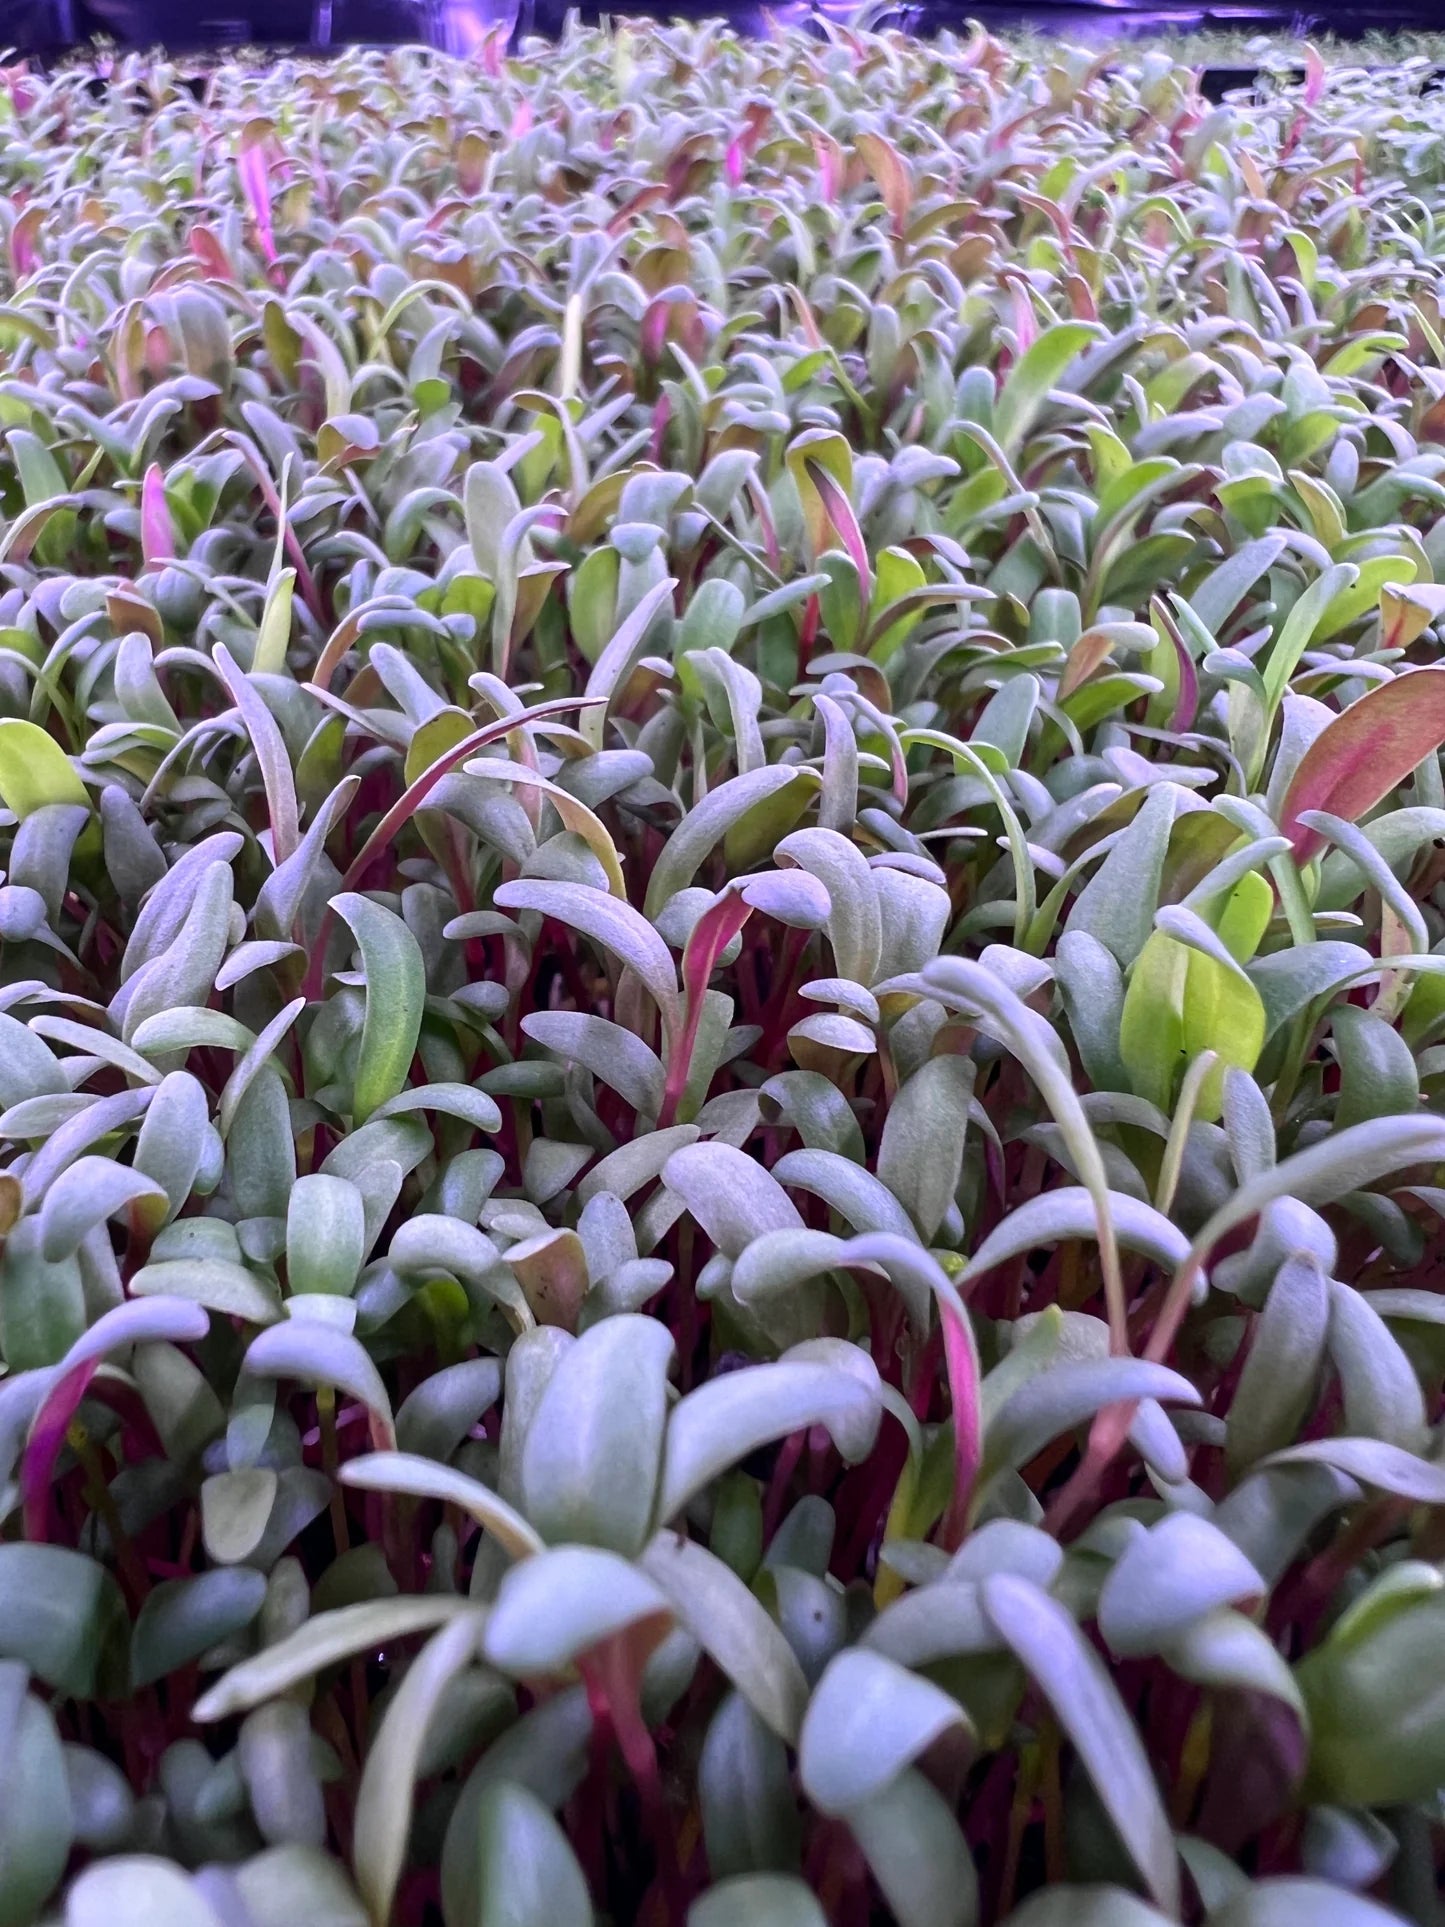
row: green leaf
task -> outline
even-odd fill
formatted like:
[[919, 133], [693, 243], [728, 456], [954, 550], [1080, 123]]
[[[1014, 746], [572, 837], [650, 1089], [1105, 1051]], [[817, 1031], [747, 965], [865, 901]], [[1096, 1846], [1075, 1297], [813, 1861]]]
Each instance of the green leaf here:
[[701, 1384], [678, 1403], [668, 1420], [657, 1519], [664, 1524], [674, 1519], [714, 1478], [764, 1443], [817, 1424], [826, 1427], [845, 1460], [856, 1464], [872, 1450], [882, 1413], [881, 1383], [873, 1362], [862, 1350], [843, 1341], [820, 1339], [795, 1347], [778, 1362], [744, 1368]]
[[525, 1786], [498, 1780], [483, 1789], [476, 1806], [470, 1840], [444, 1912], [446, 1927], [567, 1927], [593, 1927], [594, 1915], [584, 1878], [566, 1838], [547, 1808]]
[[663, 1021], [665, 1036], [672, 1037], [681, 1022], [676, 967], [668, 948], [649, 921], [624, 900], [577, 883], [525, 879], [503, 885], [492, 893], [494, 902], [503, 909], [531, 910], [562, 922], [590, 937], [632, 970], [656, 1002]]
[[[1134, 1092], [1169, 1113], [1173, 1109], [1178, 1083], [1188, 1065], [1204, 1051], [1213, 1050], [1218, 1060], [1202, 1086], [1196, 1108], [1201, 1121], [1212, 1121], [1222, 1102], [1223, 1081], [1229, 1066], [1252, 1072], [1268, 1028], [1265, 1008], [1257, 988], [1216, 940], [1213, 954], [1177, 937], [1188, 926], [1178, 919], [1163, 927], [1168, 910], [1158, 913], [1160, 923], [1135, 962], [1124, 1001], [1119, 1034], [1119, 1050]], [[1203, 929], [1189, 931], [1207, 942]], [[1177, 919], [1191, 915], [1180, 910]]]
[[186, 1665], [240, 1632], [256, 1618], [267, 1591], [264, 1574], [239, 1567], [206, 1571], [191, 1577], [160, 1582], [146, 1595], [133, 1630], [131, 1656], [132, 1687], [136, 1692]]
[[1330, 564], [1309, 586], [1294, 605], [1264, 661], [1262, 672], [1267, 706], [1266, 715], [1272, 717], [1277, 709], [1301, 656], [1321, 623], [1331, 603], [1357, 580], [1360, 571], [1350, 564]]
[[434, 1372], [420, 1382], [406, 1398], [396, 1413], [397, 1444], [403, 1453], [446, 1462], [482, 1416], [497, 1401], [502, 1385], [502, 1364], [497, 1358], [479, 1357]]
[[763, 848], [728, 855], [735, 875], [772, 850], [792, 823], [779, 820], [774, 829], [770, 806], [791, 812], [793, 821], [822, 778], [806, 765], [769, 765], [734, 777], [712, 789], [685, 817], [669, 838], [651, 871], [644, 906], [645, 917], [655, 918], [672, 897], [691, 884], [700, 866], [720, 841], [743, 828], [755, 811]]
[[802, 1825], [793, 1791], [787, 1748], [760, 1718], [742, 1694], [734, 1691], [725, 1695], [709, 1723], [698, 1764], [698, 1790], [709, 1869], [718, 1881], [750, 1873], [791, 1871], [800, 1863]]
[[1330, 1287], [1314, 1257], [1302, 1252], [1287, 1259], [1279, 1269], [1252, 1332], [1248, 1353], [1226, 1416], [1226, 1460], [1233, 1476], [1293, 1440], [1316, 1399], [1330, 1316]]
[[211, 1558], [221, 1565], [235, 1564], [247, 1559], [260, 1543], [277, 1497], [278, 1477], [273, 1469], [257, 1466], [219, 1473], [207, 1478], [201, 1488], [202, 1539]]
[[365, 1215], [360, 1190], [345, 1179], [316, 1173], [301, 1177], [292, 1189], [288, 1205], [286, 1236], [287, 1284], [290, 1293], [324, 1293], [348, 1296], [354, 1289], [365, 1255]]
[[0, 718], [0, 801], [22, 821], [40, 809], [57, 804], [90, 807], [90, 797], [73, 766], [53, 737], [29, 721], [8, 717]]
[[1374, 1119], [1336, 1133], [1297, 1152], [1238, 1188], [1208, 1219], [1191, 1244], [1192, 1259], [1202, 1259], [1226, 1233], [1254, 1217], [1277, 1198], [1294, 1198], [1307, 1205], [1328, 1202], [1347, 1192], [1364, 1189], [1381, 1176], [1417, 1163], [1434, 1163], [1445, 1159], [1445, 1126], [1437, 1119], [1422, 1116]]
[[986, 1428], [984, 1478], [1003, 1468], [1025, 1466], [1052, 1440], [1087, 1423], [1103, 1408], [1147, 1398], [1192, 1406], [1200, 1403], [1200, 1394], [1187, 1378], [1145, 1360], [1126, 1357], [1089, 1359], [1062, 1359], [1031, 1375], [1006, 1400]]
[[356, 892], [343, 892], [332, 899], [332, 909], [350, 925], [360, 950], [366, 983], [366, 1008], [352, 1100], [353, 1119], [358, 1126], [406, 1084], [417, 1045], [426, 993], [425, 964], [415, 937], [400, 917]]
[[622, 689], [641, 656], [656, 619], [669, 604], [677, 583], [675, 578], [667, 577], [649, 589], [629, 613], [598, 656], [585, 687], [584, 696], [601, 699], [596, 705], [585, 710], [578, 723], [581, 733], [594, 749], [601, 749], [604, 739], [608, 708], [614, 696]]
[[545, 1544], [531, 1523], [490, 1489], [459, 1470], [402, 1450], [360, 1456], [346, 1462], [339, 1475], [342, 1483], [362, 1489], [402, 1493], [412, 1497], [437, 1499], [456, 1507], [494, 1535], [514, 1558], [524, 1558], [542, 1550]]
[[29, 1927], [64, 1872], [72, 1845], [73, 1815], [65, 1756], [50, 1707], [26, 1692], [27, 1676], [24, 1666], [0, 1661], [0, 1927]]
[[1094, 1201], [1106, 1298], [1112, 1331], [1118, 1336], [1124, 1321], [1123, 1289], [1109, 1204], [1109, 1186], [1100, 1152], [1072, 1084], [1067, 1059], [1057, 1033], [982, 964], [949, 956], [925, 967], [921, 978], [930, 993], [972, 1014], [1021, 1061], [1037, 1085], [1066, 1142], [1076, 1170]]
[[1065, 926], [1066, 934], [1085, 933], [1105, 946], [1124, 969], [1132, 964], [1150, 936], [1176, 810], [1177, 792], [1172, 784], [1160, 783], [1151, 789], [1140, 809], [1076, 899]]
[[1165, 1657], [1173, 1670], [1194, 1683], [1220, 1690], [1260, 1692], [1280, 1700], [1306, 1722], [1307, 1716], [1303, 1698], [1291, 1668], [1262, 1628], [1242, 1613], [1221, 1609], [1193, 1622], [1181, 1636], [1165, 1649]]
[[425, 1111], [459, 1119], [481, 1132], [491, 1134], [502, 1129], [502, 1114], [495, 1101], [485, 1093], [473, 1087], [456, 1083], [444, 1082], [423, 1084], [402, 1091], [379, 1105], [373, 1115], [375, 1121]]
[[637, 1563], [667, 1600], [675, 1616], [736, 1687], [758, 1718], [778, 1737], [792, 1744], [797, 1740], [809, 1688], [791, 1645], [752, 1591], [713, 1553], [673, 1531], [658, 1533]]
[[1366, 1295], [1337, 1280], [1329, 1280], [1330, 1313], [1326, 1345], [1341, 1382], [1345, 1427], [1353, 1434], [1380, 1438], [1408, 1450], [1420, 1448], [1426, 1436], [1426, 1412], [1422, 1391], [1412, 1363]]
[[877, 1175], [906, 1208], [922, 1240], [933, 1240], [954, 1198], [961, 1174], [969, 1105], [974, 1085], [974, 1064], [966, 1057], [946, 1055], [930, 1058], [901, 1085], [890, 1104], [878, 1152]]
[[719, 1251], [729, 1256], [738, 1257], [752, 1240], [772, 1231], [802, 1229], [802, 1219], [776, 1179], [763, 1166], [734, 1147], [720, 1142], [693, 1143], [672, 1153], [662, 1170], [663, 1183], [678, 1195]]
[[269, 1325], [281, 1315], [281, 1304], [273, 1289], [242, 1265], [222, 1259], [202, 1258], [158, 1261], [144, 1267], [133, 1275], [129, 1288], [135, 1296], [154, 1295], [188, 1299], [221, 1315], [239, 1318], [253, 1324]]
[[849, 1813], [848, 1822], [899, 1927], [975, 1927], [979, 1914], [978, 1880], [970, 1851], [951, 1806], [922, 1773], [910, 1768]]
[[115, 1579], [99, 1564], [80, 1553], [62, 1547], [25, 1543], [0, 1543], [0, 1657], [21, 1661], [32, 1673], [61, 1694], [87, 1700], [94, 1695], [102, 1668], [128, 1621], [123, 1599]]
[[1089, 344], [1098, 339], [1098, 329], [1089, 322], [1058, 322], [1044, 329], [1015, 365], [1003, 386], [994, 408], [994, 436], [1007, 454], [1019, 451], [1037, 414], [1070, 365]]
[[[1097, 1217], [1091, 1196], [1082, 1186], [1063, 1186], [1026, 1200], [994, 1227], [971, 1256], [958, 1282], [980, 1275], [1020, 1253], [1073, 1240], [1090, 1239], [1097, 1237]], [[1157, 1264], [1173, 1268], [1182, 1262], [1190, 1249], [1185, 1235], [1161, 1212], [1124, 1192], [1110, 1191], [1110, 1210], [1121, 1247], [1141, 1253]]]
[[167, 1204], [165, 1191], [147, 1175], [97, 1155], [78, 1158], [47, 1190], [39, 1212], [40, 1251], [47, 1262], [56, 1263], [72, 1254], [95, 1226], [144, 1200]]
[[697, 1899], [688, 1910], [686, 1927], [826, 1927], [826, 1917], [815, 1895], [801, 1880], [784, 1874], [752, 1873], [721, 1880]]
[[293, 1843], [270, 1848], [236, 1867], [231, 1877], [253, 1927], [291, 1927], [300, 1919], [310, 1927], [368, 1927], [366, 1912], [341, 1867], [328, 1855], [312, 1847]]
[[1327, 1920], [1331, 1927], [1399, 1927], [1399, 1915], [1363, 1896], [1321, 1880], [1304, 1877], [1286, 1877], [1260, 1881], [1210, 1915], [1209, 1927], [1315, 1927]]
[[308, 1383], [336, 1388], [359, 1400], [370, 1412], [372, 1441], [380, 1450], [394, 1446], [394, 1425], [388, 1392], [373, 1362], [359, 1341], [346, 1331], [308, 1319], [290, 1319], [274, 1325], [254, 1339], [245, 1354], [244, 1369], [249, 1376], [296, 1378]]

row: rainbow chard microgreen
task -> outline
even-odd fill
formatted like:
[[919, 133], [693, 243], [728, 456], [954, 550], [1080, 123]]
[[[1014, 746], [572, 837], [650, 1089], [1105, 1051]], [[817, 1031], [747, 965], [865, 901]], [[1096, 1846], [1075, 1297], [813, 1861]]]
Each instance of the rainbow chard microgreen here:
[[214, 64], [116, 54], [2, 76], [0, 247], [0, 1927], [874, 1927], [1435, 1927], [1445, 1853], [1445, 1468], [1445, 697], [1445, 337], [1439, 108], [1425, 64], [1342, 70], [1313, 48], [1217, 105], [1171, 53], [880, 33], [835, 21], [824, 32], [614, 24], [449, 60], [412, 48]]

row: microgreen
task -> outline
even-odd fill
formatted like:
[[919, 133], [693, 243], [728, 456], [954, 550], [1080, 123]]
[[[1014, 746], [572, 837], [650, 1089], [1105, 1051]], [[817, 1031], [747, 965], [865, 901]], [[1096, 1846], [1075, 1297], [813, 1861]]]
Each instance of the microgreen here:
[[1445, 170], [1424, 59], [1369, 73], [1302, 50], [1217, 106], [1178, 57], [829, 29], [753, 40], [718, 25], [585, 30], [459, 63], [411, 49], [216, 65], [203, 86], [160, 56], [6, 77], [0, 132], [0, 1926], [659, 1927], [1082, 1927], [1352, 1927], [1437, 1917], [1445, 1776], [1444, 1509], [1445, 745]]

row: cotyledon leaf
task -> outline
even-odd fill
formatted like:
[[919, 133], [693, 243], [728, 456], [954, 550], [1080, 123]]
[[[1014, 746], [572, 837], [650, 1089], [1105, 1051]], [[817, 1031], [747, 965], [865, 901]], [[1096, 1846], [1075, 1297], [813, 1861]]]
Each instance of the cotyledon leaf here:
[[354, 1123], [362, 1125], [380, 1105], [396, 1095], [406, 1082], [417, 1046], [426, 994], [425, 966], [420, 948], [409, 927], [392, 912], [357, 892], [345, 892], [332, 899], [332, 907], [351, 927], [361, 953], [366, 983], [366, 1008], [353, 1093]]

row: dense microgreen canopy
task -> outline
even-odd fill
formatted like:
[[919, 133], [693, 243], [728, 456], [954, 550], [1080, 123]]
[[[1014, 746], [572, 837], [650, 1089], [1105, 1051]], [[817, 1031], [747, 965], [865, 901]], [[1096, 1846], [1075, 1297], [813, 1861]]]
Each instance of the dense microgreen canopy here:
[[651, 1927], [1346, 1926], [1439, 1919], [1445, 1632], [1445, 859], [1445, 114], [1423, 61], [1374, 74], [1319, 59], [1216, 107], [1178, 60], [849, 31], [750, 42], [718, 26], [599, 30], [452, 63], [413, 50], [184, 70], [157, 57], [0, 76], [0, 1927]]

